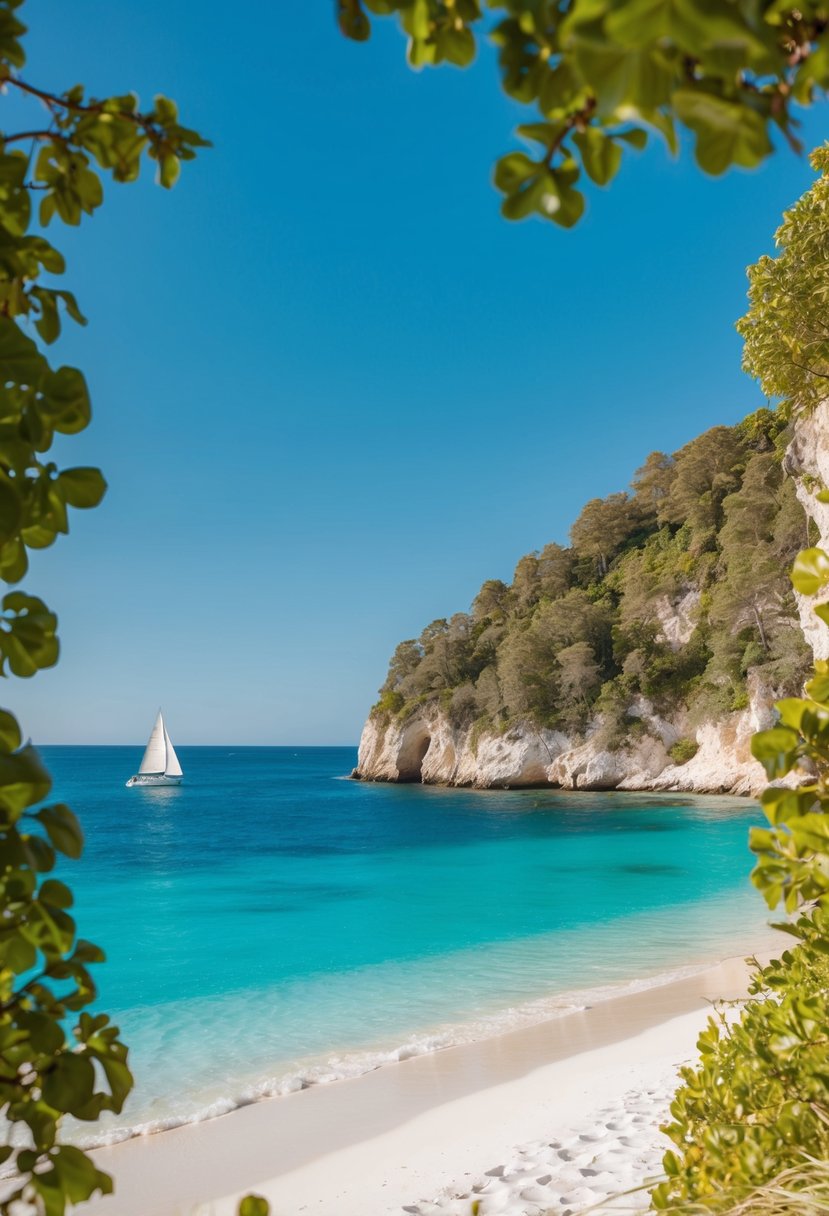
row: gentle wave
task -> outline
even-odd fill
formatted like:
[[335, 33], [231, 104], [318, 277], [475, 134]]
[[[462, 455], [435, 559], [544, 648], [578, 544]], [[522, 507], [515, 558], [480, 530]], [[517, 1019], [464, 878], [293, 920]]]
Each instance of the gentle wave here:
[[453, 1047], [480, 1041], [583, 1011], [598, 1003], [667, 985], [703, 972], [715, 964], [709, 961], [676, 968], [651, 976], [565, 992], [525, 1002], [464, 1022], [444, 1025], [409, 1037], [398, 1046], [388, 1049], [365, 1049], [308, 1061], [289, 1071], [246, 1086], [235, 1096], [220, 1097], [192, 1112], [177, 1113], [104, 1132], [87, 1133], [77, 1132], [71, 1136], [72, 1142], [84, 1148], [103, 1147], [137, 1136], [148, 1135], [218, 1117], [267, 1098], [276, 1098], [314, 1086], [356, 1078], [386, 1066]]

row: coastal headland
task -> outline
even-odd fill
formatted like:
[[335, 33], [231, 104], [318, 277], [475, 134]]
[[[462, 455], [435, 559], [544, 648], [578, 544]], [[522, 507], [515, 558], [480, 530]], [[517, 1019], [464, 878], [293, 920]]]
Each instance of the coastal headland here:
[[829, 656], [829, 642], [809, 600], [792, 590], [786, 572], [795, 552], [806, 543], [829, 547], [829, 508], [818, 493], [829, 481], [829, 401], [788, 424], [762, 410], [734, 428], [714, 427], [672, 456], [652, 452], [633, 480], [631, 491], [588, 502], [571, 529], [571, 548], [553, 544], [520, 559], [511, 585], [488, 579], [468, 611], [430, 623], [419, 638], [401, 642], [392, 657], [386, 682], [362, 730], [355, 779], [491, 788], [535, 787], [757, 795], [767, 783], [763, 768], [751, 754], [751, 736], [774, 725], [776, 699], [798, 693], [813, 661]]

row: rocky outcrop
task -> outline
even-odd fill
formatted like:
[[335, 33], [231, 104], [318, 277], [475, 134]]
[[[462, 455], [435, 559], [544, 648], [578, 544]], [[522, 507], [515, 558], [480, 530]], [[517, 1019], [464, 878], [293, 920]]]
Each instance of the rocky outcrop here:
[[695, 734], [698, 750], [686, 764], [674, 764], [668, 751], [686, 730], [686, 723], [660, 718], [642, 697], [628, 710], [632, 729], [629, 743], [611, 750], [603, 741], [602, 721], [597, 718], [584, 737], [537, 729], [526, 723], [501, 733], [478, 734], [473, 728], [455, 726], [434, 703], [417, 710], [403, 722], [393, 718], [370, 717], [363, 730], [354, 777], [365, 780], [435, 784], [481, 788], [551, 787], [575, 790], [638, 790], [713, 793], [757, 794], [767, 782], [762, 768], [750, 753], [751, 734], [772, 724], [771, 691], [756, 684], [750, 685], [750, 708], [699, 728]]
[[[613, 789], [676, 792], [756, 794], [767, 784], [763, 769], [750, 753], [751, 737], [756, 731], [770, 727], [775, 720], [773, 690], [749, 678], [749, 707], [691, 730], [680, 712], [673, 721], [659, 716], [645, 699], [637, 698], [627, 710], [632, 730], [622, 746], [609, 747], [600, 717], [594, 720], [583, 735], [574, 736], [521, 724], [503, 733], [481, 733], [472, 727], [456, 726], [435, 703], [423, 705], [404, 720], [371, 716], [363, 729], [355, 777], [365, 780], [438, 784], [484, 788], [546, 786], [577, 790]], [[829, 486], [829, 400], [808, 415], [797, 419], [783, 466], [794, 479], [799, 500], [819, 531], [816, 543], [829, 552], [829, 503], [818, 502], [817, 493]], [[688, 641], [695, 626], [700, 598], [698, 590], [689, 589], [677, 599], [665, 597], [656, 604], [662, 638], [677, 649]], [[803, 632], [816, 658], [829, 659], [829, 631], [813, 613], [815, 600], [797, 596]], [[692, 738], [697, 752], [685, 763], [675, 763], [669, 752], [679, 740]]]
[[648, 788], [656, 777], [670, 762], [669, 755], [661, 739], [645, 735], [625, 747], [611, 751], [596, 742], [596, 736], [600, 734], [600, 723], [597, 728], [583, 743], [572, 746], [561, 754], [548, 768], [548, 780], [551, 785], [566, 789], [602, 790], [621, 788], [641, 789]]
[[[811, 414], [795, 419], [793, 436], [784, 460], [784, 470], [794, 478], [798, 498], [808, 517], [815, 522], [819, 535], [816, 545], [829, 551], [829, 503], [820, 503], [816, 497], [818, 492], [829, 487], [829, 400], [822, 402]], [[829, 658], [829, 631], [814, 614], [813, 608], [817, 600], [801, 596], [795, 592], [803, 633], [817, 660]], [[829, 592], [822, 598], [829, 599]]]
[[687, 589], [677, 600], [666, 595], [657, 600], [655, 606], [661, 636], [673, 650], [678, 650], [689, 641], [696, 627], [701, 594], [698, 588]]
[[525, 726], [499, 734], [490, 733], [476, 738], [471, 728], [457, 728], [435, 705], [426, 705], [403, 721], [371, 716], [363, 729], [355, 776], [366, 780], [468, 786], [479, 788], [547, 785], [549, 765], [570, 741], [560, 732], [538, 730]]

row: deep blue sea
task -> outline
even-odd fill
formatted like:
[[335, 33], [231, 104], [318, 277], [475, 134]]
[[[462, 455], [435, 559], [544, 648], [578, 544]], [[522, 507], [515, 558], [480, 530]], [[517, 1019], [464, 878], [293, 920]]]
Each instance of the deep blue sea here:
[[631, 985], [757, 946], [767, 933], [763, 900], [749, 887], [748, 827], [760, 818], [754, 803], [732, 799], [539, 791], [476, 791], [356, 783], [345, 779], [357, 756], [350, 748], [178, 748], [186, 784], [166, 789], [124, 788], [141, 758], [141, 747], [48, 747], [41, 749], [55, 779], [54, 796], [70, 803], [85, 827], [87, 846], [82, 860], [63, 867], [76, 892], [79, 933], [105, 947], [109, 961], [98, 969], [100, 1008], [114, 1014], [130, 1047], [137, 1087], [123, 1115], [110, 1122], [109, 1134], [203, 1117], [265, 1094], [363, 1071], [384, 1062], [517, 1026], [601, 999], [609, 985]]

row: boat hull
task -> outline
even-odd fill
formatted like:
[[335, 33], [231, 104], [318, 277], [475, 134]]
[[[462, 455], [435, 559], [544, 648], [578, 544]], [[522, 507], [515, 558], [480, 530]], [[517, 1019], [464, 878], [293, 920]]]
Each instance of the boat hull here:
[[164, 774], [138, 774], [131, 777], [126, 783], [127, 787], [139, 786], [144, 787], [156, 787], [179, 786], [182, 782], [183, 776], [171, 776]]

